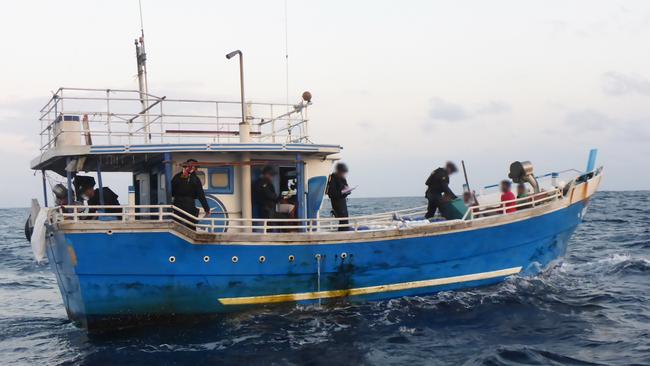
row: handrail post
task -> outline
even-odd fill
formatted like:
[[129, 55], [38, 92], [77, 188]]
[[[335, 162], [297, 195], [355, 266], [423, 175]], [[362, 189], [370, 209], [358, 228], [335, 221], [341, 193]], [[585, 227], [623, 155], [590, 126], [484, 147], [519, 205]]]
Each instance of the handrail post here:
[[108, 145], [111, 145], [111, 122], [110, 101], [110, 89], [106, 89], [107, 117], [107, 135]]

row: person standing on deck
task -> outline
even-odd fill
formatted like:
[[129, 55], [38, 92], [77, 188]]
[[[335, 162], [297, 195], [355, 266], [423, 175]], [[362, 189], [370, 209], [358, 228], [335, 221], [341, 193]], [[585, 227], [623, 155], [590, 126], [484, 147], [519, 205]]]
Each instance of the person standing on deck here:
[[[520, 203], [530, 202], [533, 200], [530, 198], [526, 198], [530, 195], [529, 194], [526, 187], [524, 183], [519, 183], [517, 186], [517, 196], [516, 198], [518, 199], [517, 203], [522, 204]], [[518, 208], [521, 210], [522, 209], [532, 208], [532, 205], [525, 205]]]
[[[500, 186], [500, 188], [502, 193], [500, 198], [502, 203], [503, 203], [504, 207], [509, 207], [514, 206], [518, 203], [515, 202], [516, 198], [514, 194], [511, 190], [512, 183], [508, 180], [502, 180]], [[505, 213], [512, 213], [517, 211], [517, 208], [513, 207], [505, 209]]]
[[[336, 218], [348, 218], [347, 198], [350, 194], [351, 190], [348, 186], [346, 175], [348, 172], [348, 167], [343, 163], [338, 163], [335, 168], [335, 172], [329, 176], [327, 187], [327, 194], [330, 199], [333, 213]], [[347, 220], [340, 220], [338, 231], [345, 231], [349, 230], [349, 227], [343, 225], [348, 225], [349, 221]]]
[[[171, 184], [173, 201], [173, 205], [192, 216], [198, 217], [199, 211], [196, 207], [195, 200], [198, 199], [205, 211], [205, 216], [210, 215], [210, 210], [201, 181], [195, 173], [197, 160], [193, 159], [189, 159], [183, 165], [183, 169], [173, 177]], [[198, 221], [192, 218], [187, 215], [180, 214], [180, 216], [194, 224]], [[182, 222], [187, 226], [194, 229], [192, 225]]]
[[259, 210], [259, 216], [263, 219], [272, 219], [285, 217], [277, 213], [276, 206], [280, 198], [276, 192], [273, 184], [273, 180], [276, 173], [274, 167], [267, 165], [262, 169], [262, 173], [260, 177], [253, 185], [253, 199]]
[[425, 182], [427, 189], [425, 195], [428, 201], [427, 211], [425, 215], [425, 219], [430, 219], [435, 215], [436, 211], [440, 209], [443, 200], [452, 200], [456, 198], [456, 196], [449, 187], [449, 176], [457, 172], [458, 171], [456, 165], [452, 162], [447, 162], [444, 168], [440, 167], [433, 171]]

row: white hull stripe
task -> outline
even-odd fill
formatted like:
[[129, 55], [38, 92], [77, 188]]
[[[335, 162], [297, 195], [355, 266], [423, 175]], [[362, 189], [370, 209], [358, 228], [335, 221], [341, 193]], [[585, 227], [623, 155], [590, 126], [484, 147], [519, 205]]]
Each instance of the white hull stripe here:
[[339, 290], [324, 291], [300, 293], [286, 294], [268, 295], [245, 297], [221, 298], [217, 300], [224, 305], [243, 305], [288, 302], [350, 296], [354, 296], [405, 290], [467, 282], [502, 277], [516, 274], [521, 272], [522, 267], [515, 267], [493, 271], [450, 277], [383, 285]]

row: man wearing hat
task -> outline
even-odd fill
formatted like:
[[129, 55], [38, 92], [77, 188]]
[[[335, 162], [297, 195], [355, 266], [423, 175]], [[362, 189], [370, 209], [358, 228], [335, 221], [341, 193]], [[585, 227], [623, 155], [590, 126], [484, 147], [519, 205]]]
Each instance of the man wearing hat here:
[[432, 218], [435, 214], [436, 210], [440, 209], [442, 202], [452, 200], [456, 198], [456, 196], [449, 187], [449, 176], [457, 172], [457, 167], [453, 162], [448, 161], [443, 169], [443, 167], [438, 168], [431, 173], [426, 182], [427, 189], [425, 195], [428, 201], [427, 213], [424, 215], [427, 219]]
[[[348, 186], [346, 175], [348, 172], [348, 168], [346, 164], [337, 162], [334, 173], [329, 176], [327, 188], [327, 194], [330, 199], [333, 213], [336, 218], [347, 218], [349, 215], [347, 205], [347, 196], [349, 196], [351, 191]], [[349, 227], [342, 225], [348, 225], [349, 221], [345, 220], [339, 220], [339, 231], [348, 231]]]
[[273, 182], [274, 177], [276, 174], [275, 168], [269, 165], [263, 167], [261, 177], [253, 184], [253, 199], [259, 210], [259, 214], [260, 218], [267, 219], [278, 218], [280, 217], [276, 210], [276, 205], [280, 198], [276, 192]]
[[[195, 173], [197, 160], [193, 159], [188, 159], [183, 165], [183, 169], [173, 177], [171, 184], [173, 201], [173, 205], [193, 216], [198, 217], [199, 211], [196, 207], [195, 202], [198, 199], [204, 209], [206, 217], [210, 214], [210, 210], [201, 181]], [[190, 222], [196, 223], [196, 220], [186, 216], [182, 216]], [[183, 224], [190, 226], [186, 223]]]
[[[90, 176], [76, 176], [73, 183], [77, 194], [77, 198], [79, 202], [87, 201], [88, 206], [98, 206], [102, 204], [102, 200], [100, 198], [100, 192], [99, 188], [95, 188], [95, 179]], [[120, 205], [117, 194], [108, 187], [104, 186], [101, 191], [104, 206], [118, 206]], [[114, 208], [105, 207], [103, 211], [107, 213], [121, 213], [122, 209], [118, 207]], [[97, 209], [94, 208], [87, 210], [92, 213], [98, 211]], [[67, 193], [66, 195], [66, 201], [67, 199]]]

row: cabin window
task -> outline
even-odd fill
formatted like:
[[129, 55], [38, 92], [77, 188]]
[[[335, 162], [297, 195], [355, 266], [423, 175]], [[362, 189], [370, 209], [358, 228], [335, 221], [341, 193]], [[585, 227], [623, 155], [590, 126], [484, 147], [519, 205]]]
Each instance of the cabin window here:
[[209, 168], [208, 172], [209, 174], [209, 191], [216, 193], [232, 194], [233, 192], [234, 181], [233, 167], [216, 167], [214, 168]]
[[229, 183], [229, 177], [227, 173], [228, 172], [213, 172], [210, 176], [210, 183], [211, 187], [216, 188], [227, 188]]

